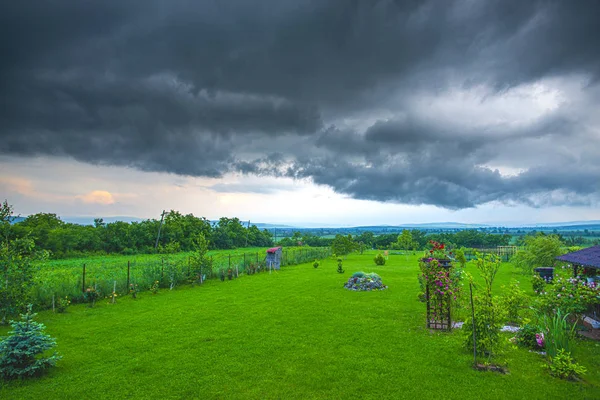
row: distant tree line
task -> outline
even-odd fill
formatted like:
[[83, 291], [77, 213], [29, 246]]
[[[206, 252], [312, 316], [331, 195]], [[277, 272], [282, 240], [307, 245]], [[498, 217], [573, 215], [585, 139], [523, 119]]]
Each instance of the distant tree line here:
[[36, 248], [49, 251], [53, 258], [76, 256], [93, 253], [104, 254], [126, 254], [189, 251], [196, 250], [199, 234], [208, 242], [208, 249], [229, 249], [255, 246], [260, 247], [273, 246], [272, 234], [266, 230], [260, 230], [254, 225], [247, 227], [237, 218], [220, 218], [218, 222], [212, 224], [208, 219], [196, 217], [191, 214], [183, 215], [176, 211], [170, 211], [165, 217], [161, 227], [158, 245], [155, 247], [160, 224], [160, 220], [151, 219], [129, 223], [121, 221], [106, 223], [101, 219], [96, 219], [93, 225], [82, 225], [64, 222], [56, 214], [42, 213], [31, 215], [13, 225], [10, 231], [15, 238], [29, 238], [34, 241]]

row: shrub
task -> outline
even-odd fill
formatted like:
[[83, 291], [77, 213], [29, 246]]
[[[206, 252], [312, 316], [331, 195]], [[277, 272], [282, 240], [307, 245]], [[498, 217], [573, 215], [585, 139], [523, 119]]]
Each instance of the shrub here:
[[3, 378], [8, 379], [33, 376], [46, 368], [54, 365], [61, 357], [55, 353], [49, 357], [41, 357], [42, 354], [56, 346], [56, 341], [44, 332], [46, 326], [33, 320], [37, 314], [32, 313], [32, 306], [29, 304], [26, 314], [21, 315], [21, 322], [11, 321], [12, 330], [9, 336], [0, 341], [0, 374]]
[[512, 262], [525, 273], [531, 273], [535, 267], [552, 267], [555, 263], [555, 258], [563, 253], [561, 249], [562, 244], [558, 236], [554, 235], [538, 235], [536, 236], [529, 236], [525, 238], [525, 242], [526, 248], [516, 253], [512, 258]]
[[519, 323], [520, 319], [519, 312], [524, 306], [527, 299], [524, 291], [520, 289], [520, 285], [518, 281], [512, 281], [508, 288], [507, 287], [506, 293], [501, 299], [501, 304], [504, 308], [506, 313], [508, 322]]
[[534, 274], [532, 278], [532, 284], [533, 290], [536, 294], [540, 294], [544, 293], [546, 285], [546, 281], [539, 275], [538, 274]]
[[152, 294], [157, 294], [159, 291], [159, 281], [157, 280], [150, 286], [149, 290], [150, 290]]
[[136, 284], [131, 283], [129, 287], [129, 292], [132, 296], [132, 298], [136, 299], [137, 297], [138, 289], [138, 285]]
[[343, 273], [346, 271], [343, 268], [343, 260], [340, 258], [338, 258], [337, 261], [338, 265], [337, 272], [339, 273]]
[[68, 297], [68, 296], [63, 297], [59, 297], [56, 305], [56, 309], [59, 313], [63, 313], [67, 311], [66, 310], [71, 303], [71, 302]]
[[315, 268], [318, 268], [320, 264], [318, 260], [315, 260], [313, 264], [314, 269]]
[[93, 307], [94, 306], [96, 301], [100, 296], [100, 294], [98, 290], [94, 287], [88, 287], [84, 293], [84, 297], [85, 301], [89, 303], [89, 307]]
[[561, 348], [554, 357], [550, 357], [550, 361], [547, 367], [550, 371], [551, 375], [564, 379], [571, 380], [576, 380], [579, 376], [583, 375], [587, 372], [586, 368], [574, 362], [573, 358], [571, 357], [571, 353]]
[[375, 264], [381, 266], [385, 265], [386, 261], [384, 256], [380, 253], [376, 255], [374, 259]]
[[537, 342], [536, 337], [540, 332], [539, 328], [537, 326], [528, 323], [523, 325], [516, 334], [515, 337], [517, 344], [523, 347], [527, 347], [533, 349], [537, 349], [541, 347]]

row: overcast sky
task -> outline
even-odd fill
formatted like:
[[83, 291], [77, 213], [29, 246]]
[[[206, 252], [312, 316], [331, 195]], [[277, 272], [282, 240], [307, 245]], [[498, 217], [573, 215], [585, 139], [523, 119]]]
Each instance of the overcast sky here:
[[328, 225], [391, 224], [440, 221], [518, 223], [600, 219], [600, 1], [449, 1], [273, 0], [269, 1], [50, 0], [37, 2], [3, 1], [0, 6], [0, 195], [20, 213], [51, 212], [63, 215], [158, 217], [163, 208], [207, 217], [234, 216], [259, 222], [320, 223]]

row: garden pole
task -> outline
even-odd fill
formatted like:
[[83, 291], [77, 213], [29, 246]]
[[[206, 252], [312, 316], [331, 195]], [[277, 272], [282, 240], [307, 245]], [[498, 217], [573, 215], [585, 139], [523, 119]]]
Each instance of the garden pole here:
[[85, 292], [85, 282], [86, 266], [84, 262], [83, 266], [82, 281], [82, 292]]
[[127, 270], [127, 283], [126, 288], [127, 292], [129, 290], [130, 282], [130, 262], [128, 259]]
[[473, 336], [473, 340], [474, 344], [473, 344], [474, 364], [474, 368], [477, 364], [476, 363], [476, 342], [475, 317], [474, 308], [473, 297], [472, 284], [470, 281], [470, 300], [472, 311], [472, 316]]
[[427, 325], [426, 323], [427, 328], [430, 328], [431, 323], [430, 310], [430, 304], [429, 287], [427, 282], [425, 286], [426, 288], [426, 307], [427, 313], [426, 311], [427, 319]]

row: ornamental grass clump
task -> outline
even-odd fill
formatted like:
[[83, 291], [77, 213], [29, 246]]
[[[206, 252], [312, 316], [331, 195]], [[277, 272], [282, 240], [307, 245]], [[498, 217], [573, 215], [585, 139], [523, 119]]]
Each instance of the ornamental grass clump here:
[[387, 286], [383, 284], [381, 278], [378, 274], [374, 273], [370, 273], [366, 274], [362, 272], [357, 272], [352, 275], [344, 285], [345, 288], [354, 291], [374, 291], [387, 289]]

